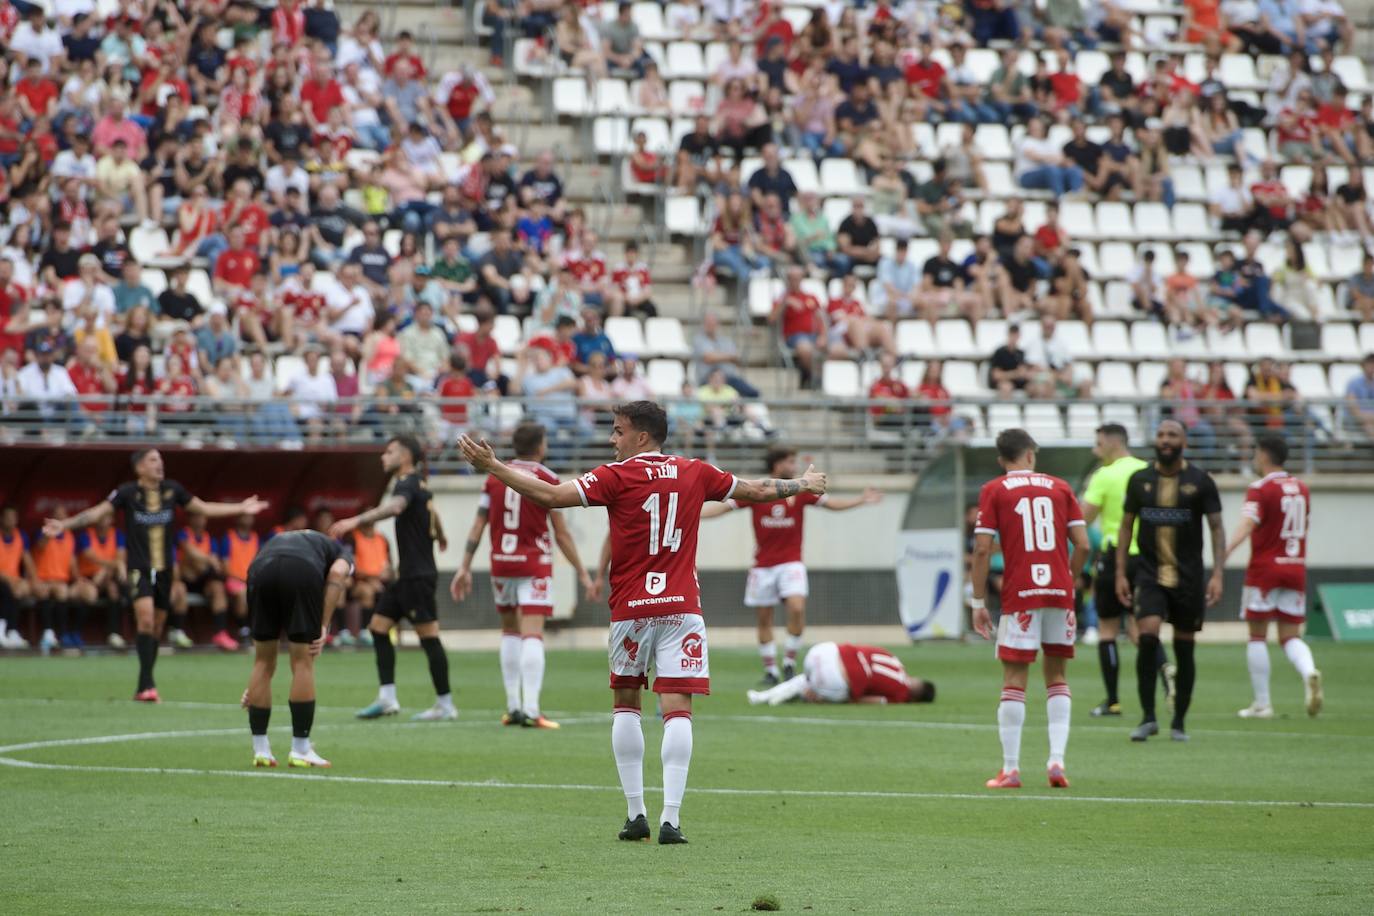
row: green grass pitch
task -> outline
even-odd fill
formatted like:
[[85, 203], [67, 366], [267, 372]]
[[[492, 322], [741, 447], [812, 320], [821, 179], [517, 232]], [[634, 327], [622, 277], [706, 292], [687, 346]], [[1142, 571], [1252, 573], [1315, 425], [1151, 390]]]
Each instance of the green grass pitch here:
[[[398, 660], [401, 719], [357, 723], [351, 713], [376, 693], [370, 653], [331, 654], [321, 660], [315, 741], [335, 769], [303, 778], [285, 770], [252, 772], [245, 714], [235, 707], [250, 665], [246, 656], [185, 655], [160, 659], [157, 674], [165, 705], [145, 708], [129, 701], [136, 668], [132, 657], [0, 659], [0, 881], [0, 910], [9, 913], [741, 913], [766, 894], [792, 913], [1036, 912], [1041, 913], [1369, 913], [1374, 907], [1374, 670], [1369, 649], [1319, 643], [1314, 650], [1327, 679], [1328, 710], [1316, 721], [1302, 715], [1298, 679], [1273, 647], [1275, 721], [1243, 723], [1233, 712], [1250, 700], [1242, 646], [1202, 646], [1190, 744], [1130, 744], [1133, 651], [1126, 650], [1127, 717], [1104, 724], [1087, 716], [1102, 690], [1093, 656], [1070, 666], [1075, 705], [1068, 760], [1072, 789], [1052, 794], [1042, 779], [1045, 749], [1043, 688], [1032, 687], [1023, 752], [1024, 790], [997, 794], [981, 788], [1001, 760], [994, 720], [1000, 674], [988, 647], [926, 646], [898, 650], [911, 671], [938, 681], [940, 702], [930, 707], [748, 707], [743, 691], [757, 679], [757, 658], [746, 650], [713, 652], [715, 695], [697, 703], [694, 757], [682, 823], [692, 845], [677, 848], [616, 842], [624, 811], [609, 747], [605, 659], [597, 652], [550, 653], [544, 706], [566, 723], [559, 733], [498, 728], [502, 696], [495, 653], [451, 654], [461, 720], [455, 724], [410, 724], [405, 717], [431, 701], [423, 657], [407, 651]], [[278, 673], [272, 744], [283, 762], [289, 745], [284, 662]], [[659, 786], [659, 723], [646, 715], [646, 785]], [[136, 735], [108, 743], [58, 741]], [[651, 820], [662, 798], [649, 792]]]

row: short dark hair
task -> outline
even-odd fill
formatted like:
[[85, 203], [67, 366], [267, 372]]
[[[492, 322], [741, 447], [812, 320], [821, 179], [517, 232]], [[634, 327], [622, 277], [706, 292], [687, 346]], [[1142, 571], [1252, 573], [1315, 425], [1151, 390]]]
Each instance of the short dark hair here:
[[648, 434], [653, 441], [660, 445], [667, 440], [668, 430], [667, 414], [663, 407], [653, 401], [639, 400], [618, 405], [612, 409], [614, 414], [625, 419], [634, 429]]
[[131, 468], [137, 473], [138, 466], [145, 457], [156, 449], [149, 447], [136, 449], [131, 455], [130, 460]]
[[996, 446], [999, 457], [1008, 462], [1018, 461], [1028, 452], [1036, 450], [1038, 446], [1034, 439], [1024, 429], [1016, 428], [1010, 428], [999, 433], [996, 439]]
[[931, 681], [921, 679], [921, 690], [909, 690], [908, 702], [915, 703], [929, 703], [934, 701], [936, 696], [936, 685]]
[[1124, 445], [1129, 443], [1129, 435], [1127, 430], [1122, 424], [1116, 423], [1106, 423], [1096, 428], [1096, 433], [1105, 436], [1119, 440]]
[[308, 519], [308, 512], [303, 506], [295, 505], [290, 505], [285, 508], [282, 515], [282, 524], [285, 525], [299, 519]]
[[778, 463], [797, 455], [797, 450], [791, 447], [782, 445], [774, 445], [769, 447], [765, 455], [766, 471], [771, 474]]
[[514, 430], [512, 437], [512, 444], [517, 457], [522, 458], [528, 458], [535, 455], [546, 438], [546, 432], [543, 426], [537, 423], [523, 423]]
[[1274, 465], [1281, 468], [1285, 466], [1289, 453], [1289, 448], [1285, 439], [1278, 435], [1270, 434], [1259, 437], [1256, 443], [1256, 447], [1267, 455]]
[[425, 461], [425, 455], [423, 447], [417, 438], [408, 434], [402, 434], [391, 437], [386, 444], [396, 443], [409, 452], [413, 463], [417, 466], [422, 466]]

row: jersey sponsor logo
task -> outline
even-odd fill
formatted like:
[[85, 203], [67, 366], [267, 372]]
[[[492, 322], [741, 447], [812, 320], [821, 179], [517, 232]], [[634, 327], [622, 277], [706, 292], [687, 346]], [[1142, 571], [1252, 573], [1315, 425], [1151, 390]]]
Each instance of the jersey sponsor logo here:
[[1016, 616], [1018, 625], [1022, 632], [1028, 632], [1033, 617], [1029, 611], [1019, 611]]
[[660, 595], [666, 587], [667, 583], [667, 577], [666, 573], [658, 572], [648, 572], [645, 578], [645, 590], [649, 595], [654, 596]]
[[639, 649], [639, 644], [626, 636], [622, 642], [622, 646], [629, 661], [633, 662], [637, 661], [637, 656]]
[[1069, 610], [1066, 615], [1066, 630], [1065, 637], [1070, 640], [1074, 640], [1076, 633], [1076, 614], [1073, 610]]
[[1198, 488], [1195, 484], [1189, 483], [1185, 483], [1180, 486], [1180, 492], [1185, 496], [1193, 496], [1198, 492]]
[[1037, 563], [1031, 565], [1030, 570], [1032, 580], [1036, 586], [1045, 586], [1050, 582], [1052, 575], [1050, 564]]
[[1156, 525], [1184, 525], [1192, 522], [1193, 514], [1191, 509], [1183, 507], [1142, 507], [1140, 515], [1141, 519]]
[[682, 670], [687, 671], [700, 670], [702, 666], [703, 641], [701, 635], [695, 632], [689, 634], [683, 638], [681, 646], [682, 655], [681, 666]]

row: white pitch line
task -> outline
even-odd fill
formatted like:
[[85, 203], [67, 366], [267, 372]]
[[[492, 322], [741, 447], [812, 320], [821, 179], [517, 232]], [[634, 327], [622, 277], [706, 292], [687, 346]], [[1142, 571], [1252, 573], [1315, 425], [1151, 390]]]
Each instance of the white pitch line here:
[[[1025, 801], [1086, 802], [1104, 804], [1245, 807], [1282, 807], [1340, 809], [1374, 809], [1374, 802], [1226, 799], [1196, 799], [992, 793], [899, 792], [871, 790], [820, 790], [693, 787], [693, 794], [745, 797], [841, 798], [925, 801], [953, 800], [970, 801], [990, 801], [1008, 799]], [[337, 774], [270, 772], [263, 770], [240, 770], [79, 765], [35, 762], [0, 756], [0, 765], [16, 768], [54, 771], [135, 774], [302, 779], [348, 784], [611, 793], [620, 791], [619, 787], [588, 784], [514, 783], [491, 780], [455, 780], [391, 777], [348, 776]], [[241, 733], [241, 728], [138, 733], [52, 740], [0, 747], [2, 755], [13, 751], [189, 737], [216, 736]]]

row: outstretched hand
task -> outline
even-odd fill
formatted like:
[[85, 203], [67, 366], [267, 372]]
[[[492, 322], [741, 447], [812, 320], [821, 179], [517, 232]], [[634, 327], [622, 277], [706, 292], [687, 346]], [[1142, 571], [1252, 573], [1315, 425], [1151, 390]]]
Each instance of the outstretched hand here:
[[883, 498], [883, 493], [874, 487], [867, 487], [863, 492], [861, 499], [863, 504], [878, 504]]
[[808, 465], [807, 469], [800, 479], [803, 490], [816, 495], [822, 495], [826, 492], [828, 483], [826, 474], [815, 469], [814, 465]]
[[485, 439], [475, 440], [464, 434], [459, 439], [457, 444], [465, 460], [478, 471], [490, 471], [498, 462], [495, 452]]
[[58, 519], [49, 518], [44, 520], [42, 528], [43, 536], [49, 539], [59, 538], [66, 529], [63, 521]]
[[357, 516], [339, 520], [330, 526], [327, 532], [328, 536], [336, 540], [343, 540], [346, 536], [357, 528], [359, 524]]
[[255, 494], [242, 501], [240, 505], [240, 512], [244, 514], [255, 515], [260, 513], [270, 506], [267, 501], [259, 499]]

